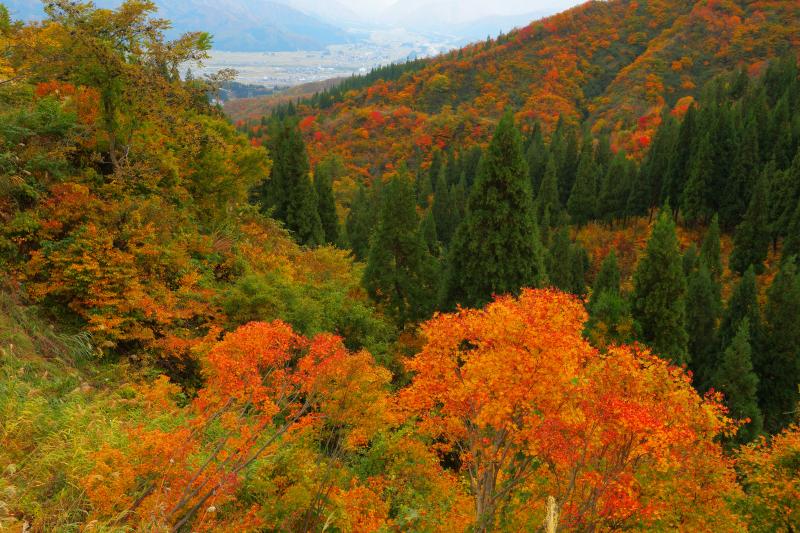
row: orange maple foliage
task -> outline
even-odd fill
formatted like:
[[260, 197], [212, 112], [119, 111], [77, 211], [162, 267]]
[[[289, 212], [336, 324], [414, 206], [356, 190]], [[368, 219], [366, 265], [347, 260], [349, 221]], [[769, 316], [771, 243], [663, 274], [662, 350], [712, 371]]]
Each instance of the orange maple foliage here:
[[[168, 398], [178, 391], [163, 378], [143, 394], [153, 403], [175, 415], [179, 423], [170, 428], [133, 427], [129, 429], [130, 450], [126, 453], [108, 446], [95, 454], [96, 468], [83, 482], [98, 518], [114, 519], [133, 525], [171, 525], [177, 529], [190, 522], [196, 530], [214, 529], [218, 515], [210, 510], [234, 502], [234, 492], [247, 468], [260, 459], [274, 453], [282, 444], [284, 438], [323, 421], [347, 432], [346, 446], [361, 446], [382, 419], [376, 411], [386, 409], [386, 397], [380, 392], [389, 380], [389, 371], [376, 368], [369, 353], [352, 354], [345, 349], [339, 337], [325, 334], [309, 340], [293, 332], [287, 324], [277, 321], [270, 323], [251, 323], [241, 327], [213, 346], [206, 357], [206, 385], [186, 410], [178, 410]], [[233, 516], [258, 516], [258, 506], [245, 506]]]
[[476, 530], [492, 530], [500, 513], [513, 530], [528, 530], [542, 524], [546, 496], [555, 496], [563, 525], [580, 529], [613, 529], [625, 526], [652, 527], [677, 520], [703, 530], [703, 524], [736, 524], [736, 520], [726, 508], [725, 498], [735, 493], [735, 479], [714, 438], [731, 427], [716, 398], [699, 398], [683, 371], [637, 348], [617, 347], [602, 355], [580, 336], [586, 316], [582, 303], [574, 297], [552, 290], [524, 290], [520, 298], [500, 297], [483, 310], [466, 310], [438, 316], [421, 326], [427, 344], [406, 366], [416, 374], [410, 387], [400, 393], [401, 404], [418, 417], [418, 429], [436, 440], [435, 447], [442, 453], [455, 454], [474, 494]]
[[59, 99], [63, 103], [65, 108], [76, 113], [81, 124], [89, 126], [93, 125], [97, 119], [99, 114], [99, 95], [98, 90], [82, 86], [78, 87], [71, 84], [54, 80], [47, 82], [39, 83], [36, 87], [34, 92], [37, 97], [53, 96]]

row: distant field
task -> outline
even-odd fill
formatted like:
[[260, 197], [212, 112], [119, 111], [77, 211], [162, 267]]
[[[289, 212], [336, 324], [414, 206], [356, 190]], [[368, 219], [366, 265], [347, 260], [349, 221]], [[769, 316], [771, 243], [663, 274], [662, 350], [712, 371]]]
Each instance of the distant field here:
[[270, 87], [288, 87], [361, 73], [366, 73], [378, 66], [400, 61], [404, 61], [410, 57], [424, 57], [434, 55], [452, 48], [454, 44], [449, 41], [434, 42], [412, 35], [383, 34], [371, 36], [372, 41], [341, 45], [332, 45], [321, 51], [267, 52], [233, 52], [213, 51], [211, 57], [205, 64], [200, 73], [205, 74], [217, 71], [223, 68], [234, 68], [239, 74], [236, 80], [241, 83], [264, 85]]
[[449, 38], [431, 39], [401, 30], [372, 31], [368, 41], [352, 44], [328, 46], [324, 51], [270, 52], [230, 52], [214, 51], [199, 73], [208, 74], [228, 67], [239, 72], [236, 81], [243, 84], [258, 85], [276, 89], [275, 94], [250, 98], [231, 99], [224, 104], [225, 111], [234, 121], [268, 114], [277, 105], [308, 96], [335, 85], [341, 80], [353, 75], [364, 74], [379, 66], [406, 61], [411, 58], [432, 56], [451, 49], [455, 46], [455, 41]]
[[362, 68], [369, 70], [370, 66], [391, 61], [396, 58], [370, 50], [364, 50], [358, 46], [347, 45], [343, 47], [331, 47], [339, 50], [284, 52], [230, 52], [214, 51], [211, 58], [204, 66], [202, 73], [210, 73], [225, 68], [234, 68], [238, 73], [237, 81], [248, 84], [257, 84], [272, 87], [292, 86], [357, 73]]

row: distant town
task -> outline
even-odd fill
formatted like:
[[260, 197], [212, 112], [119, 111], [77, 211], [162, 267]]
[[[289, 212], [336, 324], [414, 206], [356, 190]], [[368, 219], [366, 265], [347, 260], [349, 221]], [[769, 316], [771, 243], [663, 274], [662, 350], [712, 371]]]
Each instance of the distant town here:
[[209, 74], [224, 68], [232, 68], [238, 72], [237, 82], [275, 88], [283, 88], [340, 77], [366, 73], [378, 66], [435, 55], [457, 48], [457, 41], [446, 38], [434, 40], [400, 30], [373, 32], [368, 40], [356, 43], [331, 45], [319, 51], [263, 52], [235, 52], [213, 51], [210, 58], [201, 70], [199, 74]]

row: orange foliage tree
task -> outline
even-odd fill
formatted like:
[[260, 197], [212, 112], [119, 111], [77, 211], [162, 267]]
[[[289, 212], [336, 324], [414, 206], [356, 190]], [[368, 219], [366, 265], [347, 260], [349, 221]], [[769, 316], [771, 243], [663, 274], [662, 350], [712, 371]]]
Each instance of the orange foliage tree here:
[[297, 334], [285, 323], [276, 321], [271, 323], [255, 322], [241, 327], [213, 345], [206, 357], [206, 385], [186, 409], [175, 409], [169, 397], [178, 390], [163, 377], [148, 394], [173, 422], [165, 427], [136, 427], [129, 430], [129, 449], [125, 452], [109, 446], [96, 453], [96, 468], [84, 481], [84, 487], [94, 507], [97, 519], [143, 527], [170, 527], [177, 530], [188, 524], [200, 529], [211, 529], [222, 520], [227, 524], [237, 523], [242, 530], [258, 524], [259, 506], [243, 504], [235, 500], [235, 492], [248, 468], [255, 463], [275, 453], [284, 443], [285, 438], [308, 427], [324, 423], [339, 435], [343, 446], [353, 446], [369, 438], [387, 401], [383, 389], [389, 380], [389, 372], [375, 366], [371, 356], [365, 352], [354, 354], [347, 351], [338, 337], [324, 333], [309, 340]]
[[546, 497], [555, 497], [563, 526], [582, 529], [615, 529], [628, 526], [653, 527], [679, 523], [703, 530], [705, 524], [736, 524], [736, 519], [727, 509], [724, 499], [735, 493], [734, 475], [714, 438], [730, 427], [716, 398], [702, 399], [695, 393], [685, 372], [635, 347], [617, 347], [602, 355], [580, 336], [587, 315], [579, 299], [553, 290], [525, 290], [519, 298], [500, 297], [482, 310], [466, 310], [437, 316], [421, 326], [427, 344], [407, 365], [415, 374], [411, 385], [401, 393], [401, 404], [418, 417], [418, 429], [433, 439], [435, 449], [449, 456], [468, 480], [474, 499], [476, 531], [487, 531], [499, 525], [514, 530], [530, 530], [542, 524]]

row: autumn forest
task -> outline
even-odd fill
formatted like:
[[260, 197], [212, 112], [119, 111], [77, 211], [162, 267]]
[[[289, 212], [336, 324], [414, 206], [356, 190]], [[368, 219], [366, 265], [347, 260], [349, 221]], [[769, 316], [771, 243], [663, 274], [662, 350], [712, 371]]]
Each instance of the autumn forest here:
[[46, 0], [43, 21], [16, 21], [0, 4], [0, 532], [598, 532], [621, 531], [796, 532], [800, 529], [800, 10], [797, 0], [594, 0], [519, 29], [438, 56], [385, 66], [306, 95], [220, 101], [217, 94], [236, 74], [187, 75], [187, 67], [208, 60], [214, 37], [202, 30], [173, 39], [151, 0], [127, 0], [111, 10], [84, 1]]

